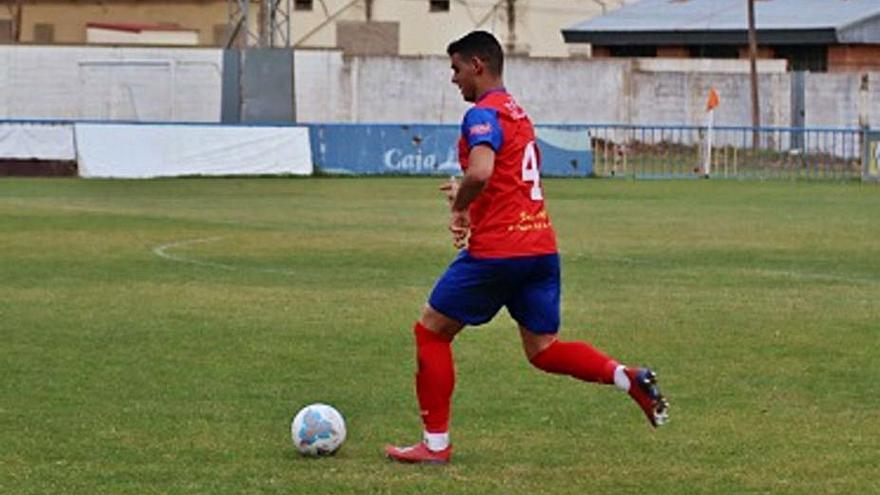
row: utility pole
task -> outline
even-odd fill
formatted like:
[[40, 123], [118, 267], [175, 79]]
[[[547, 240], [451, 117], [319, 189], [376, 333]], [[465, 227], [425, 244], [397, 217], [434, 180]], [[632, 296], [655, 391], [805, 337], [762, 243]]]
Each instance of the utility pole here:
[[10, 36], [12, 43], [19, 43], [21, 39], [22, 25], [22, 13], [24, 0], [7, 0], [7, 8], [9, 12], [11, 20]]
[[270, 48], [277, 47], [290, 47], [290, 18], [292, 0], [259, 0], [256, 24], [252, 25], [250, 21], [250, 9], [252, 0], [227, 0], [228, 16], [227, 48], [236, 47], [240, 49], [252, 47]]
[[760, 135], [759, 131], [760, 123], [760, 115], [759, 94], [757, 68], [757, 38], [755, 16], [755, 0], [748, 0], [748, 30], [749, 50], [750, 68], [751, 90], [752, 118], [753, 132], [753, 151], [759, 148]]
[[261, 19], [259, 39], [262, 48], [290, 47], [290, 15], [292, 4], [292, 0], [262, 0], [260, 5]]
[[508, 35], [506, 45], [506, 49], [507, 53], [512, 54], [516, 48], [516, 15], [515, 0], [506, 0], [507, 28]]

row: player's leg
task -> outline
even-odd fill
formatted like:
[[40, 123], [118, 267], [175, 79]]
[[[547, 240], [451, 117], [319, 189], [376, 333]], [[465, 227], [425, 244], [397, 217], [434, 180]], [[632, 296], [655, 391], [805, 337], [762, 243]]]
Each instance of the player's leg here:
[[417, 355], [416, 389], [424, 427], [423, 442], [407, 447], [386, 446], [386, 455], [393, 460], [416, 463], [447, 463], [451, 454], [449, 435], [450, 406], [455, 383], [455, 374], [451, 342], [465, 325], [478, 325], [488, 321], [500, 310], [505, 291], [494, 290], [492, 282], [498, 279], [492, 274], [495, 268], [492, 264], [473, 259], [464, 251], [452, 264], [436, 284], [419, 320], [414, 327]]
[[668, 403], [659, 390], [654, 372], [647, 368], [627, 367], [619, 364], [588, 343], [579, 341], [565, 342], [559, 340], [553, 335], [531, 331], [520, 324], [520, 330], [526, 355], [534, 366], [546, 372], [568, 375], [583, 381], [607, 384], [614, 384], [629, 394], [641, 408], [652, 426], [660, 426], [668, 420]]
[[463, 323], [442, 314], [427, 304], [414, 328], [417, 358], [416, 391], [424, 429], [422, 442], [407, 447], [386, 446], [385, 453], [388, 458], [402, 462], [443, 464], [449, 461], [451, 454], [449, 435], [449, 421], [452, 396], [455, 384], [455, 371], [451, 344], [455, 337], [464, 327]]
[[613, 383], [613, 375], [618, 363], [585, 342], [565, 342], [558, 339], [557, 334], [560, 324], [560, 268], [558, 255], [548, 255], [534, 258], [528, 269], [528, 276], [520, 285], [517, 291], [506, 304], [510, 313], [520, 326], [520, 332], [525, 352], [531, 363], [538, 368], [551, 373], [566, 374], [585, 381], [603, 383]]
[[538, 258], [531, 278], [507, 304], [510, 313], [519, 324], [524, 350], [530, 362], [536, 367], [548, 373], [563, 374], [588, 382], [616, 385], [627, 392], [640, 406], [653, 426], [659, 426], [667, 420], [668, 405], [656, 386], [656, 377], [652, 371], [644, 368], [627, 368], [586, 342], [578, 341], [564, 342], [556, 337], [559, 327], [560, 275], [558, 257], [551, 256]]
[[555, 332], [549, 333], [545, 330], [533, 331], [521, 324], [519, 328], [525, 353], [531, 363], [536, 367], [546, 372], [567, 375], [577, 378], [583, 381], [607, 384], [614, 383], [614, 375], [619, 363], [606, 355], [588, 343], [581, 341], [563, 341], [558, 339]]

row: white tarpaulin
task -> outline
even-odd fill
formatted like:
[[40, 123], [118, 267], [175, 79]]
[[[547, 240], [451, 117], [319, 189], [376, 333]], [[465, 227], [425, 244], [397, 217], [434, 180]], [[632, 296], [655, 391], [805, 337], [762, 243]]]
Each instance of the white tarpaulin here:
[[63, 161], [73, 161], [76, 157], [73, 128], [73, 124], [31, 123], [8, 123], [0, 123], [0, 159], [42, 160]]
[[107, 178], [145, 178], [190, 175], [248, 175], [281, 174], [310, 175], [313, 169], [308, 129], [304, 127], [240, 127], [199, 125], [75, 124], [75, 132], [79, 173], [80, 177]]

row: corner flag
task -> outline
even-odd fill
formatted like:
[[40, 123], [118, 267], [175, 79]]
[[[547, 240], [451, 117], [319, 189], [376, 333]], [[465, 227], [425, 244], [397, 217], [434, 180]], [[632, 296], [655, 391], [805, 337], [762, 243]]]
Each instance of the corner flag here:
[[709, 93], [706, 109], [707, 112], [714, 110], [720, 103], [720, 97], [718, 93], [714, 87], [711, 87]]

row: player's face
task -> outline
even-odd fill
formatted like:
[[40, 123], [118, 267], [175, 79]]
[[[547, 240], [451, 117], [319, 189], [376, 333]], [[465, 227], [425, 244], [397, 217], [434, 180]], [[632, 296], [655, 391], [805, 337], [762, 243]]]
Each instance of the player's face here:
[[461, 93], [465, 101], [472, 102], [476, 101], [476, 78], [478, 67], [474, 59], [469, 60], [454, 52], [450, 57], [452, 73], [452, 83], [458, 86]]

